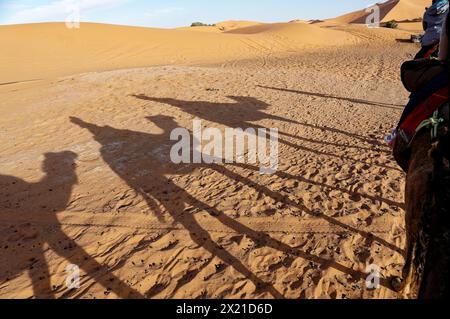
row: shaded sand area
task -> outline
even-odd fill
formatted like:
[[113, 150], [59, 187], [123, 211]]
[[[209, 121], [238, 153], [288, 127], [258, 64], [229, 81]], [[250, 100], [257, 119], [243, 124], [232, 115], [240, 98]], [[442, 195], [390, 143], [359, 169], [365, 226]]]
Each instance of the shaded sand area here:
[[[383, 142], [384, 135], [394, 126], [408, 97], [398, 78], [400, 62], [412, 57], [418, 47], [398, 40], [410, 38], [408, 32], [384, 29], [372, 30], [357, 25], [323, 28], [298, 22], [272, 25], [247, 25], [220, 33], [176, 30], [162, 31], [99, 25], [82, 25], [83, 37], [63, 35], [62, 25], [0, 27], [0, 37], [9, 44], [5, 51], [17, 44], [8, 27], [29, 37], [31, 50], [1, 52], [0, 127], [0, 298], [125, 298], [397, 298], [389, 288], [388, 278], [401, 272], [405, 242], [403, 219], [403, 176]], [[191, 129], [194, 118], [202, 119], [206, 127], [276, 128], [280, 129], [279, 170], [275, 175], [259, 175], [259, 168], [251, 165], [170, 164], [171, 132], [176, 126]], [[381, 267], [381, 289], [370, 291], [365, 288], [366, 269], [371, 263]], [[67, 266], [79, 265], [82, 277], [80, 290], [66, 288]], [[114, 34], [112, 39], [102, 38], [105, 28]], [[162, 38], [153, 48], [151, 36]], [[35, 30], [44, 45], [34, 42]], [[192, 40], [197, 38], [204, 42], [200, 46]]]

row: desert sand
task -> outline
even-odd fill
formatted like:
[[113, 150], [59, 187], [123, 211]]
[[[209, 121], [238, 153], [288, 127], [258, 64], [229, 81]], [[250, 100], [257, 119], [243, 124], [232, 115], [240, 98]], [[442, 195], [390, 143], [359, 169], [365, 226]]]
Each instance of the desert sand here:
[[[327, 27], [301, 22], [270, 24], [227, 22], [220, 31], [173, 30], [153, 29], [83, 23], [79, 30], [70, 30], [57, 23], [0, 27], [2, 43], [0, 58], [0, 298], [397, 298], [387, 279], [401, 272], [405, 242], [403, 200], [404, 178], [382, 138], [395, 126], [408, 97], [399, 80], [399, 64], [413, 56], [418, 46], [404, 42], [412, 32], [402, 30], [372, 29], [356, 24]], [[168, 157], [172, 144], [170, 133], [176, 126], [191, 129], [193, 118], [204, 120], [204, 126], [220, 128], [259, 127], [280, 129], [279, 170], [273, 175], [260, 175], [257, 167], [245, 164], [172, 164]], [[381, 288], [371, 291], [365, 288], [366, 270], [371, 263], [381, 267]], [[67, 289], [67, 266], [79, 265], [82, 277], [80, 289]], [[412, 17], [408, 9], [426, 1], [400, 1], [395, 17]]]

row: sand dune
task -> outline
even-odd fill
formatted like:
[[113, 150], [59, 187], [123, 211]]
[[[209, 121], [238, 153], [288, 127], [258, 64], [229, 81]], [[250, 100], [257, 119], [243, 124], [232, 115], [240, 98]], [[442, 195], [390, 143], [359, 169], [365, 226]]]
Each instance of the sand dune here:
[[263, 23], [258, 22], [254, 21], [236, 20], [227, 20], [229, 21], [225, 21], [217, 23], [216, 26], [218, 28], [222, 31], [228, 31], [236, 29], [244, 28], [253, 26], [262, 25]]
[[[0, 53], [0, 83], [6, 83], [64, 76], [78, 73], [160, 65], [193, 65], [219, 63], [254, 58], [262, 58], [275, 54], [290, 54], [320, 47], [353, 45], [362, 41], [370, 40], [372, 33], [376, 38], [377, 31], [361, 30], [363, 37], [354, 32], [353, 28], [337, 30], [299, 22], [292, 23], [256, 24], [252, 22], [223, 22], [226, 32], [197, 32], [195, 28], [179, 30], [131, 27], [88, 23], [82, 23], [80, 29], [67, 29], [63, 23], [51, 23], [5, 26], [0, 26], [0, 37], [2, 41], [2, 49]], [[395, 30], [385, 31], [386, 38], [392, 40], [403, 36]]]
[[318, 27], [316, 26], [303, 23], [275, 23], [273, 24], [265, 24], [235, 29], [227, 32], [231, 34], [259, 34], [276, 35], [287, 39], [300, 40], [306, 44], [348, 44], [351, 39], [348, 35], [342, 32], [336, 32], [332, 30]]
[[[2, 41], [2, 49], [0, 53], [0, 84], [56, 77], [85, 72], [160, 65], [192, 65], [218, 63], [247, 59], [265, 57], [275, 54], [295, 53], [316, 47], [352, 45], [373, 38], [387, 40], [405, 36], [394, 32], [357, 30], [348, 23], [364, 23], [366, 14], [363, 10], [346, 15], [317, 23], [309, 24], [299, 20], [288, 23], [260, 23], [252, 21], [225, 21], [213, 26], [172, 29], [159, 29], [83, 23], [80, 29], [67, 29], [63, 23], [49, 23], [22, 25], [0, 26], [0, 37]], [[382, 4], [382, 21], [414, 19], [422, 15], [424, 7], [429, 1], [421, 0], [395, 0]], [[414, 31], [409, 24], [400, 28], [407, 31]], [[339, 26], [338, 30], [327, 26]]]
[[2, 82], [68, 75], [75, 73], [112, 69], [164, 64], [178, 64], [188, 62], [212, 62], [235, 55], [235, 48], [240, 46], [241, 42], [238, 38], [230, 36], [225, 38], [219, 34], [201, 34], [197, 32], [119, 26], [83, 23], [80, 29], [67, 29], [63, 23], [48, 23], [27, 25], [5, 26], [0, 27], [0, 36], [4, 44], [0, 57], [0, 81]]
[[228, 20], [230, 21], [225, 21], [217, 23], [213, 25], [198, 26], [192, 27], [193, 26], [175, 28], [178, 30], [191, 31], [208, 32], [212, 32], [219, 33], [247, 27], [252, 26], [261, 25], [265, 23], [258, 22], [254, 21], [234, 20]]
[[393, 20], [398, 21], [413, 20], [418, 19], [422, 19], [423, 15], [425, 11], [425, 7], [431, 6], [431, 0], [400, 0], [393, 9], [386, 14], [383, 18], [382, 22], [385, 22]]
[[[431, 4], [431, 0], [390, 0], [380, 4], [380, 14], [381, 22], [387, 22], [392, 20], [399, 21], [421, 19], [423, 15], [426, 6]], [[358, 11], [354, 12], [332, 19], [326, 20], [320, 23], [322, 25], [338, 25], [354, 23], [361, 24], [365, 24], [367, 16], [370, 14], [363, 9]]]
[[[223, 33], [203, 33], [186, 30], [169, 30], [83, 23], [80, 29], [68, 29], [61, 23], [0, 26], [0, 37], [2, 41], [2, 50], [0, 54], [0, 82], [7, 82], [28, 80], [66, 75], [83, 72], [155, 65], [209, 63], [225, 61], [231, 59], [242, 59], [256, 57], [266, 54], [270, 51], [279, 52], [304, 48], [309, 45], [345, 45], [352, 37], [339, 31], [319, 29], [319, 27], [296, 24], [264, 25], [234, 30], [235, 34]], [[257, 33], [267, 32], [271, 34], [257, 37], [250, 36], [252, 29]]]

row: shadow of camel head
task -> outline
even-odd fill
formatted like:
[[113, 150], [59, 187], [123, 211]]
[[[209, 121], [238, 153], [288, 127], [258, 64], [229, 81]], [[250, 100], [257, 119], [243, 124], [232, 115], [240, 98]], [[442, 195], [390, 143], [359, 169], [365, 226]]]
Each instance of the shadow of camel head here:
[[164, 115], [156, 115], [152, 116], [148, 116], [145, 118], [159, 127], [159, 128], [166, 129], [171, 128], [171, 129], [178, 126], [178, 124], [173, 117]]
[[88, 130], [92, 134], [95, 136], [102, 136], [101, 134], [105, 132], [109, 131], [109, 129], [112, 129], [109, 125], [101, 126], [91, 123], [86, 122], [83, 120], [76, 117], [70, 117], [70, 121], [81, 128]]
[[77, 125], [81, 127], [82, 128], [90, 129], [95, 128], [100, 128], [100, 126], [86, 122], [83, 120], [76, 117], [72, 117], [71, 115], [70, 120], [72, 123]]

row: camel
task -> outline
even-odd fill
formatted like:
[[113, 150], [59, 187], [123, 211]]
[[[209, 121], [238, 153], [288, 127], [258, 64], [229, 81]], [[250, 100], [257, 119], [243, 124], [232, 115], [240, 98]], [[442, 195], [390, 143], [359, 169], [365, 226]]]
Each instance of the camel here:
[[400, 293], [402, 297], [424, 299], [440, 299], [449, 297], [450, 231], [450, 219], [448, 205], [450, 195], [449, 182], [449, 137], [448, 133], [449, 111], [448, 102], [439, 108], [439, 116], [443, 121], [438, 128], [437, 137], [433, 138], [430, 129], [423, 129], [419, 132], [411, 143], [409, 157], [405, 170], [407, 175], [406, 180], [406, 215], [407, 249], [406, 262], [403, 271], [402, 278], [394, 278], [392, 282], [393, 288]]

